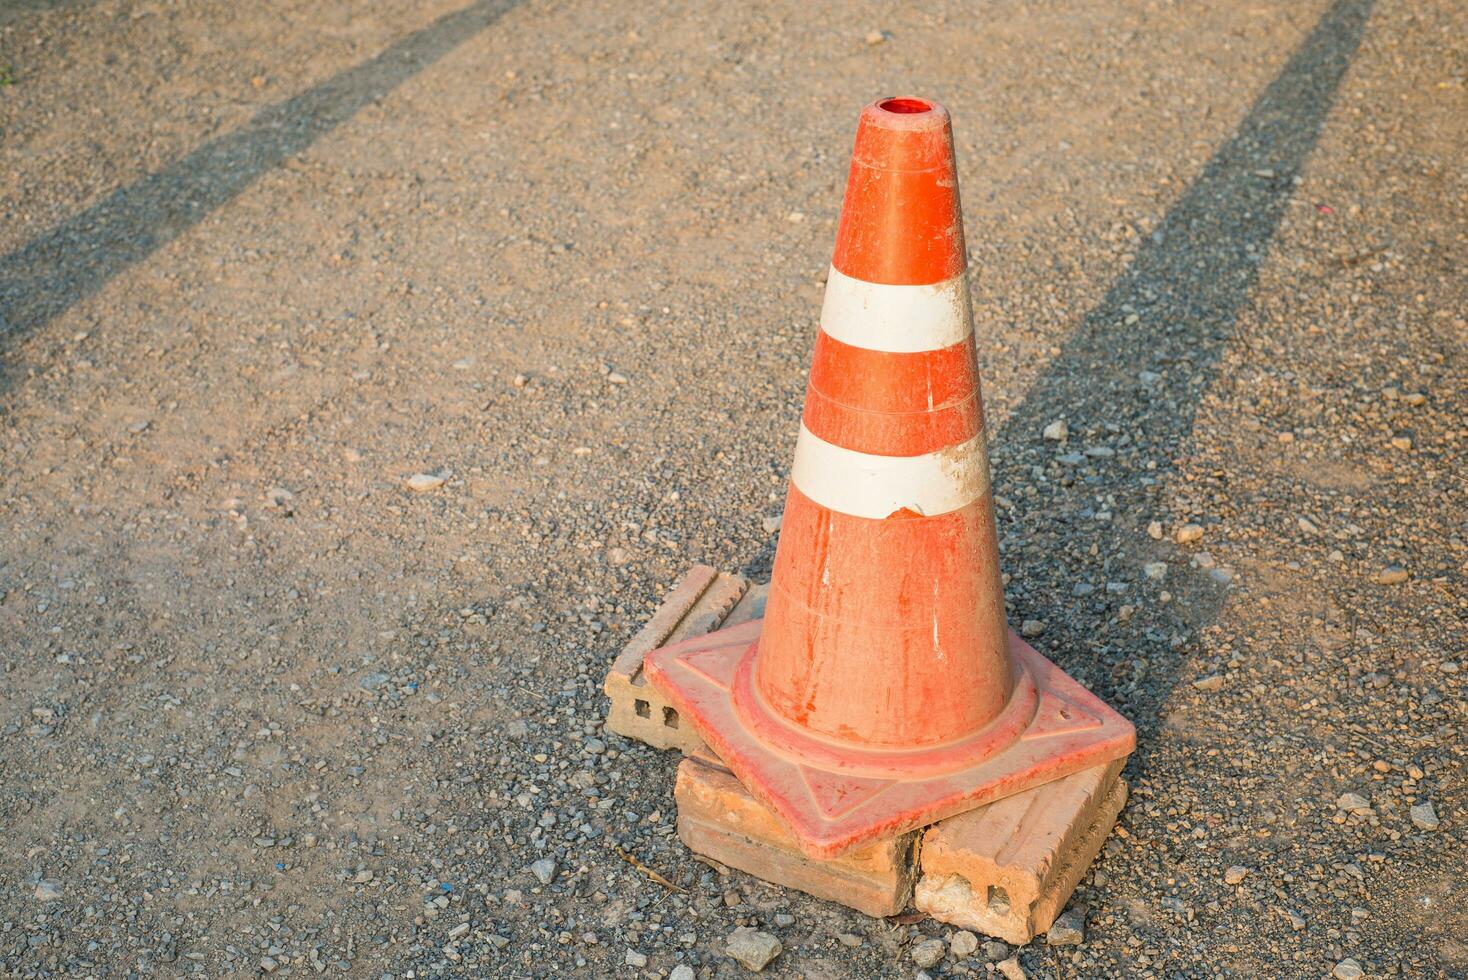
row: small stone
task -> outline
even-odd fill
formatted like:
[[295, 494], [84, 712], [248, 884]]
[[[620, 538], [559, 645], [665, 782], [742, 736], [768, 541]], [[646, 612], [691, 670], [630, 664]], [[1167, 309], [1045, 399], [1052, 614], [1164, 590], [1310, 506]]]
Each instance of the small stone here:
[[1338, 809], [1351, 813], [1366, 813], [1372, 811], [1369, 801], [1361, 795], [1354, 792], [1345, 792], [1337, 799], [1336, 804]]
[[1163, 527], [1160, 521], [1153, 521], [1148, 524], [1147, 531], [1148, 536], [1155, 540], [1161, 540], [1163, 537]]
[[269, 956], [260, 958], [259, 967], [261, 971], [268, 974], [276, 972], [279, 965], [277, 961]]
[[864, 39], [866, 44], [870, 46], [874, 46], [882, 44], [887, 40], [888, 36], [885, 31], [879, 30], [872, 30], [867, 33]]
[[279, 487], [273, 487], [266, 490], [264, 495], [266, 503], [271, 507], [280, 508], [287, 508], [294, 498], [294, 494], [285, 488]]
[[1360, 980], [1364, 975], [1364, 970], [1354, 958], [1345, 958], [1338, 962], [1333, 969], [1332, 976], [1337, 980]]
[[426, 493], [435, 490], [444, 485], [445, 478], [433, 474], [417, 473], [410, 477], [406, 482], [407, 488], [416, 493]]
[[773, 918], [774, 924], [778, 927], [783, 928], [787, 928], [794, 925], [795, 921], [794, 916], [784, 913], [777, 913]]
[[611, 564], [620, 566], [626, 564], [629, 559], [629, 554], [625, 549], [618, 547], [614, 547], [607, 550], [607, 559]]
[[1408, 437], [1398, 436], [1400, 437], [1393, 437], [1390, 441], [1391, 445], [1396, 449], [1400, 451], [1408, 451], [1412, 449], [1412, 440]]
[[864, 941], [862, 937], [851, 933], [839, 933], [836, 938], [841, 944], [850, 948], [858, 948], [862, 946]]
[[1057, 420], [1046, 425], [1042, 432], [1043, 439], [1059, 442], [1065, 442], [1068, 437], [1068, 428], [1067, 423], [1063, 420]]
[[1220, 674], [1211, 674], [1191, 682], [1195, 689], [1209, 693], [1218, 691], [1223, 688], [1225, 681], [1224, 677]]
[[1431, 832], [1439, 829], [1440, 821], [1436, 814], [1433, 803], [1431, 801], [1411, 806], [1410, 811], [1410, 817], [1413, 824], [1418, 829]]
[[1091, 594], [1095, 591], [1095, 587], [1088, 583], [1078, 583], [1073, 586], [1072, 591], [1073, 595], [1077, 597], [1085, 597]]
[[365, 690], [375, 690], [388, 683], [391, 678], [388, 674], [381, 672], [374, 672], [363, 676], [359, 681], [359, 687]]
[[628, 948], [625, 955], [624, 960], [625, 965], [636, 968], [640, 968], [645, 967], [648, 963], [648, 956], [642, 953]]
[[1229, 885], [1238, 885], [1246, 878], [1250, 871], [1250, 869], [1243, 866], [1235, 865], [1228, 868], [1225, 872], [1223, 878], [1224, 882]]
[[1410, 576], [1408, 571], [1401, 566], [1392, 564], [1376, 574], [1375, 580], [1378, 584], [1389, 585], [1396, 585], [1406, 582]]
[[557, 870], [556, 862], [548, 857], [533, 862], [530, 866], [531, 872], [542, 885], [550, 885], [556, 876]]
[[728, 939], [726, 945], [726, 953], [751, 972], [760, 972], [781, 953], [783, 947], [779, 940], [770, 934], [745, 927], [740, 927]]
[[1147, 580], [1160, 581], [1164, 580], [1168, 570], [1168, 565], [1164, 562], [1149, 562], [1142, 567]]
[[950, 938], [949, 943], [950, 951], [955, 959], [962, 959], [972, 955], [977, 951], [979, 943], [975, 934], [966, 930], [955, 932]]
[[766, 534], [775, 534], [780, 528], [782, 523], [783, 515], [774, 515], [763, 518], [761, 524], [763, 529]]
[[1176, 529], [1174, 536], [1175, 541], [1180, 544], [1184, 544], [1194, 542], [1201, 539], [1204, 533], [1203, 529], [1199, 524], [1189, 523], [1183, 525]]
[[997, 961], [1005, 959], [1009, 956], [1010, 951], [1008, 945], [1002, 941], [998, 940], [988, 940], [983, 943], [983, 950], [985, 957], [991, 960]]
[[614, 385], [625, 385], [629, 383], [629, 379], [624, 375], [618, 372], [613, 371], [608, 373], [606, 377], [607, 382]]
[[1103, 446], [1098, 446], [1094, 447], [1090, 447], [1085, 450], [1085, 455], [1094, 458], [1110, 458], [1115, 456], [1115, 450], [1109, 447]]
[[673, 968], [669, 976], [669, 980], [695, 980], [695, 974], [693, 968], [685, 964], [681, 964]]
[[526, 375], [517, 373], [512, 380], [512, 386], [516, 388], [524, 388], [528, 382], [528, 378]]
[[460, 938], [470, 932], [471, 927], [469, 923], [465, 922], [457, 925], [450, 929], [447, 935], [451, 940]]
[[945, 943], [940, 939], [929, 939], [915, 945], [911, 951], [911, 958], [918, 967], [924, 969], [934, 967], [944, 959], [947, 951]]
[[463, 357], [452, 362], [452, 368], [456, 370], [468, 370], [474, 365], [474, 357]]
[[59, 882], [47, 879], [41, 879], [36, 884], [34, 890], [34, 896], [38, 901], [48, 902], [60, 900], [63, 894], [63, 889]]
[[372, 881], [374, 874], [370, 869], [363, 869], [355, 873], [352, 881], [357, 884], [364, 884]]
[[1052, 946], [1067, 945], [1080, 945], [1084, 940], [1085, 916], [1084, 910], [1072, 909], [1059, 916], [1046, 934], [1047, 944]]
[[1042, 635], [1045, 629], [1045, 622], [1032, 619], [1028, 619], [1023, 621], [1021, 628], [1021, 635], [1026, 638], [1034, 638]]
[[1085, 456], [1078, 453], [1067, 453], [1056, 457], [1056, 461], [1067, 466], [1078, 466], [1085, 462]]
[[1011, 957], [998, 963], [996, 969], [1008, 980], [1029, 980], [1017, 957]]

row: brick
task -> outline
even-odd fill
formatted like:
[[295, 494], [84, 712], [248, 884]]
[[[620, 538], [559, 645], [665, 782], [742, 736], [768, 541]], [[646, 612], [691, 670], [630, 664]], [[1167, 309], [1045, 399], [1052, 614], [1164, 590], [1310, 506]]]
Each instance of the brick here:
[[632, 639], [616, 659], [604, 683], [604, 690], [611, 702], [605, 727], [617, 733], [662, 749], [677, 748], [688, 754], [703, 744], [691, 727], [680, 725], [678, 714], [648, 683], [641, 668], [646, 655], [654, 649], [693, 636], [705, 634], [733, 619], [736, 613], [745, 621], [756, 616], [763, 602], [742, 602], [749, 591], [749, 582], [738, 575], [719, 572], [707, 565], [695, 565], [669, 594], [644, 628]]
[[677, 828], [680, 838], [692, 851], [770, 882], [852, 907], [873, 917], [899, 913], [909, 902], [916, 873], [918, 831], [864, 847], [832, 860], [815, 860], [802, 855], [794, 839], [769, 809], [754, 799], [706, 747], [680, 762], [674, 791], [678, 807]]
[[1118, 777], [1125, 759], [1087, 770], [940, 822], [924, 832], [920, 877], [913, 897], [917, 908], [942, 921], [1021, 945], [1050, 927], [1101, 847], [1127, 797], [1127, 785]]

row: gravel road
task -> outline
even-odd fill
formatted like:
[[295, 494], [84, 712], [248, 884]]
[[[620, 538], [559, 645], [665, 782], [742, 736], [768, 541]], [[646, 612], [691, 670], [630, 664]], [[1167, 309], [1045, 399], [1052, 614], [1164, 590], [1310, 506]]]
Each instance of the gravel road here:
[[[1029, 977], [1468, 977], [1468, 791], [1465, 786], [1468, 368], [1465, 11], [1450, 0], [921, 4], [463, 2], [44, 0], [0, 6], [0, 828], [0, 972], [6, 976], [743, 977], [725, 945], [738, 926], [757, 926], [783, 945], [766, 974], [815, 980], [919, 975], [988, 977], [1015, 952]], [[602, 731], [600, 681], [610, 660], [691, 562], [767, 574], [857, 111], [867, 100], [904, 91], [945, 100], [955, 120], [1010, 613], [1041, 649], [1138, 723], [1132, 802], [1074, 900], [1086, 920], [1079, 945], [969, 943], [933, 922], [879, 921], [692, 860], [673, 835], [672, 758]]]

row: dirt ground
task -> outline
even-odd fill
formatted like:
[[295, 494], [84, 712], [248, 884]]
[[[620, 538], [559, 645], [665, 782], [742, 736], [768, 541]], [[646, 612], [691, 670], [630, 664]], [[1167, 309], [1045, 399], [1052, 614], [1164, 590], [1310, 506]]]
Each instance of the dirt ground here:
[[[1468, 794], [1464, 785], [1468, 538], [1464, 136], [1468, 17], [1454, 0], [932, 2], [924, 4], [476, 2], [37, 0], [0, 4], [0, 822], [0, 973], [6, 976], [391, 975], [737, 977], [723, 944], [737, 925], [758, 925], [784, 944], [768, 975], [813, 978], [915, 976], [912, 945], [952, 931], [936, 923], [880, 921], [693, 861], [673, 836], [672, 758], [603, 731], [600, 680], [611, 659], [691, 562], [767, 575], [857, 110], [874, 97], [907, 92], [943, 99], [954, 113], [1011, 618], [1045, 623], [1036, 645], [1138, 724], [1132, 801], [1074, 901], [1088, 912], [1084, 943], [1018, 950], [1030, 977], [1352, 977], [1468, 977]], [[993, 942], [927, 973], [987, 977], [1013, 951]], [[624, 851], [687, 891], [666, 890], [621, 857]], [[436, 490], [409, 491], [413, 474], [442, 476]]]

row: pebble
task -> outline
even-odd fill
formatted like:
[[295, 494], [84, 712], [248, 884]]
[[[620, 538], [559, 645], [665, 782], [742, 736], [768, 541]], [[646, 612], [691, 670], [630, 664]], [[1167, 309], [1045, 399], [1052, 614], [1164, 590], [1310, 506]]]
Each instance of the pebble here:
[[624, 375], [614, 371], [607, 374], [606, 379], [608, 383], [615, 385], [625, 385], [629, 383], [629, 379]]
[[1160, 581], [1164, 580], [1168, 570], [1168, 565], [1164, 562], [1149, 562], [1142, 567], [1147, 580]]
[[863, 943], [863, 938], [855, 934], [843, 932], [837, 935], [837, 940], [843, 945], [852, 948], [859, 948]]
[[35, 884], [34, 897], [39, 900], [45, 902], [56, 901], [62, 898], [63, 892], [61, 884], [57, 881], [46, 879], [41, 879]]
[[760, 972], [781, 953], [783, 947], [778, 939], [767, 933], [742, 926], [731, 934], [726, 943], [726, 950], [729, 955], [747, 969], [753, 972]]
[[1391, 565], [1376, 574], [1375, 580], [1378, 584], [1389, 585], [1395, 585], [1405, 583], [1409, 578], [1409, 572], [1400, 565]]
[[1027, 974], [1023, 969], [1017, 957], [1011, 957], [998, 963], [996, 969], [1008, 980], [1028, 980]]
[[276, 972], [279, 965], [277, 961], [269, 956], [260, 958], [259, 967], [261, 971], [268, 974]]
[[1068, 428], [1067, 423], [1063, 420], [1058, 420], [1052, 422], [1045, 426], [1042, 433], [1044, 439], [1059, 442], [1064, 442], [1068, 437]]
[[1189, 523], [1183, 525], [1176, 529], [1174, 536], [1175, 541], [1180, 544], [1184, 544], [1194, 542], [1201, 539], [1204, 533], [1203, 529], [1199, 524]]
[[887, 39], [887, 35], [884, 31], [878, 30], [872, 30], [865, 35], [865, 43], [870, 46], [880, 45]]
[[1160, 521], [1153, 521], [1148, 524], [1147, 531], [1148, 536], [1155, 540], [1161, 540], [1163, 537], [1163, 527]]
[[945, 943], [940, 939], [929, 939], [915, 945], [911, 951], [911, 958], [918, 967], [925, 969], [935, 966], [943, 960], [947, 951]]
[[1002, 960], [1008, 957], [1010, 952], [1008, 945], [1002, 941], [998, 940], [989, 940], [983, 943], [983, 948], [984, 954], [988, 959], [997, 961]]
[[979, 943], [975, 934], [966, 930], [955, 932], [949, 939], [950, 952], [958, 960], [972, 955], [977, 951]]
[[1192, 685], [1195, 689], [1206, 692], [1215, 692], [1222, 689], [1225, 682], [1224, 677], [1220, 674], [1210, 674], [1192, 682]]
[[779, 530], [781, 526], [783, 515], [772, 515], [762, 519], [761, 526], [766, 534], [773, 534]]
[[1246, 878], [1251, 869], [1239, 865], [1235, 865], [1228, 868], [1225, 872], [1223, 878], [1224, 882], [1229, 885], [1236, 885], [1242, 882]]
[[557, 871], [556, 861], [549, 858], [543, 858], [532, 863], [530, 867], [531, 872], [542, 885], [550, 885], [554, 879]]
[[1023, 620], [1021, 628], [1021, 635], [1026, 638], [1032, 638], [1040, 636], [1045, 631], [1045, 622], [1033, 619]]
[[628, 948], [625, 955], [624, 960], [625, 965], [636, 968], [641, 968], [646, 966], [649, 962], [647, 955]]
[[1351, 813], [1370, 812], [1371, 808], [1369, 801], [1359, 794], [1352, 792], [1345, 792], [1337, 799], [1336, 804], [1338, 809]]
[[1364, 975], [1364, 970], [1354, 958], [1345, 958], [1338, 962], [1333, 969], [1332, 976], [1337, 980], [1360, 980]]
[[1436, 814], [1433, 803], [1431, 801], [1411, 806], [1410, 811], [1410, 817], [1414, 826], [1421, 830], [1428, 831], [1435, 831], [1439, 829], [1440, 821]]
[[695, 980], [695, 974], [693, 969], [686, 964], [681, 964], [673, 968], [669, 976], [669, 980]]
[[426, 493], [435, 490], [444, 485], [445, 478], [433, 474], [417, 473], [410, 477], [406, 482], [407, 488], [416, 493]]
[[1085, 912], [1078, 909], [1073, 909], [1064, 913], [1056, 919], [1046, 934], [1047, 944], [1052, 946], [1067, 945], [1080, 945], [1084, 940]]

